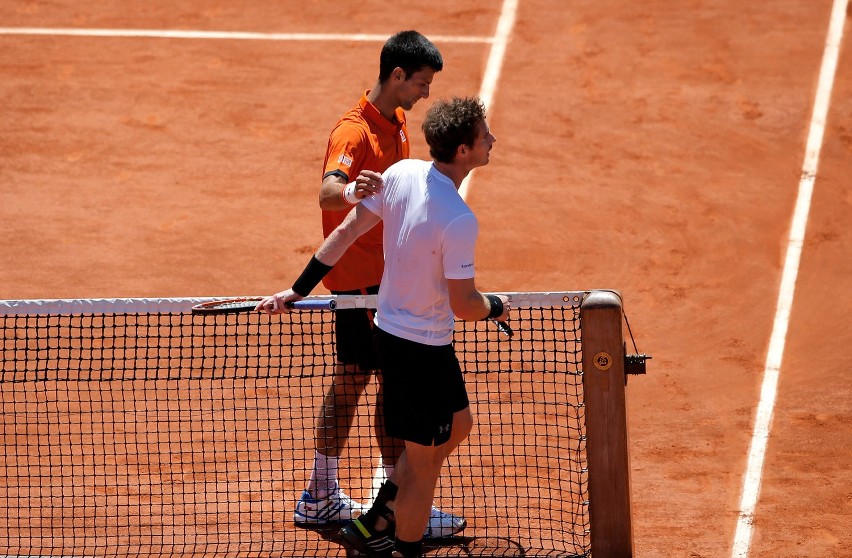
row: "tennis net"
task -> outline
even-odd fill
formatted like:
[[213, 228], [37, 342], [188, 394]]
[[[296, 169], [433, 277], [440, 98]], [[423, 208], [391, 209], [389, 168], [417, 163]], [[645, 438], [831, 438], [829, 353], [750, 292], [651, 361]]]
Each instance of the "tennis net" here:
[[[315, 419], [335, 369], [334, 310], [311, 309], [273, 317], [253, 312], [211, 316], [191, 315], [190, 307], [209, 298], [0, 301], [0, 449], [0, 556], [345, 556], [334, 527], [310, 529], [294, 526], [293, 511], [313, 467]], [[553, 293], [512, 293], [514, 338], [508, 339], [490, 322], [458, 322], [454, 342], [464, 373], [475, 421], [474, 431], [444, 466], [434, 505], [468, 520], [466, 529], [456, 537], [425, 541], [429, 556], [591, 556], [590, 522], [580, 309], [587, 292]], [[362, 399], [340, 465], [340, 484], [353, 499], [369, 504], [378, 457], [372, 425], [377, 385], [372, 379]], [[375, 296], [310, 297], [331, 302], [338, 309], [375, 306]]]

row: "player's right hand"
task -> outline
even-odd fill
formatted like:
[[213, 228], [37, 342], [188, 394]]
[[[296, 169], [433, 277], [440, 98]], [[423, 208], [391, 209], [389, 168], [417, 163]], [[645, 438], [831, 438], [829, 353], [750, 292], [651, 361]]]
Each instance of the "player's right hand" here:
[[290, 289], [271, 295], [262, 299], [255, 308], [255, 311], [264, 312], [270, 315], [289, 313], [292, 307], [292, 302], [303, 299], [303, 297], [297, 294]]
[[360, 199], [371, 196], [381, 191], [383, 184], [383, 178], [381, 174], [377, 172], [368, 170], [362, 170], [356, 178], [355, 181], [356, 186], [355, 191], [355, 195]]

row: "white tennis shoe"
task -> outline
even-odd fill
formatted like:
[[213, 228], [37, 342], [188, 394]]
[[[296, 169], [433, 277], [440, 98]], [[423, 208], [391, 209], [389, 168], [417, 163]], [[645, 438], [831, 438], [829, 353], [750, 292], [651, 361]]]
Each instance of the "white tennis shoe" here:
[[431, 512], [428, 524], [424, 534], [424, 538], [429, 539], [443, 538], [452, 536], [463, 530], [466, 526], [466, 519], [444, 512], [433, 506]]
[[313, 498], [307, 490], [303, 492], [294, 512], [294, 522], [299, 525], [317, 526], [331, 524], [346, 523], [358, 517], [367, 511], [366, 507], [348, 497], [336, 483], [334, 490], [326, 497], [317, 499]]

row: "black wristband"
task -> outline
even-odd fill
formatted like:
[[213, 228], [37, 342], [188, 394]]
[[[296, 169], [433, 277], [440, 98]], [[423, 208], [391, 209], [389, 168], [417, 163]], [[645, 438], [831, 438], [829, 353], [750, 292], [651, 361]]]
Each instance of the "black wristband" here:
[[291, 288], [297, 294], [303, 297], [307, 297], [310, 293], [328, 273], [333, 267], [320, 262], [314, 255], [311, 259], [298, 279], [296, 280]]
[[485, 295], [489, 302], [490, 306], [490, 313], [483, 319], [491, 319], [496, 318], [502, 315], [504, 311], [504, 306], [502, 300], [498, 296], [490, 294]]

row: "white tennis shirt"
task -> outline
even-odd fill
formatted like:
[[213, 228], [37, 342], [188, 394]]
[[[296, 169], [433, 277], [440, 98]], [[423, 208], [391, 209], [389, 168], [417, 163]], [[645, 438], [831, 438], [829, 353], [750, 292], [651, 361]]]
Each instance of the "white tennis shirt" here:
[[381, 192], [362, 201], [366, 208], [383, 219], [384, 270], [379, 292], [375, 324], [386, 332], [412, 341], [429, 345], [445, 345], [451, 343], [454, 326], [454, 316], [450, 306], [447, 279], [468, 279], [474, 277], [474, 254], [478, 228], [476, 217], [459, 194], [453, 182], [436, 170], [432, 162], [407, 158], [391, 166], [383, 174], [384, 186]]

